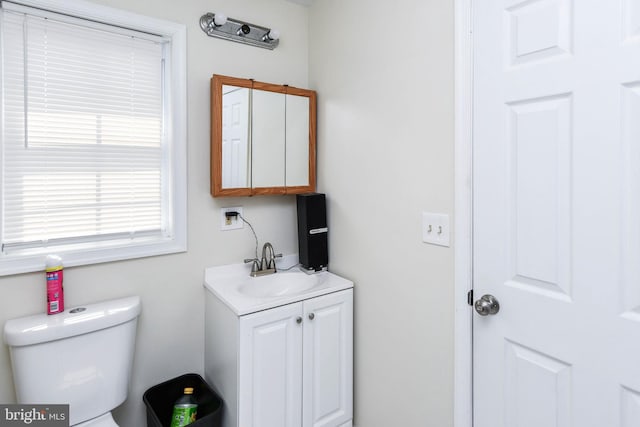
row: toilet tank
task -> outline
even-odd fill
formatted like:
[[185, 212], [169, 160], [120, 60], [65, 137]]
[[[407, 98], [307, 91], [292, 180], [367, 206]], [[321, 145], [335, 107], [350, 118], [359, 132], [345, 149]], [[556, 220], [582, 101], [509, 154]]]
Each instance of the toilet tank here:
[[40, 314], [7, 321], [4, 328], [4, 339], [10, 350], [14, 381], [18, 403], [37, 404], [70, 404], [70, 426], [107, 413], [126, 400], [133, 359], [137, 320], [141, 310], [140, 298], [136, 296], [76, 307], [55, 315]]

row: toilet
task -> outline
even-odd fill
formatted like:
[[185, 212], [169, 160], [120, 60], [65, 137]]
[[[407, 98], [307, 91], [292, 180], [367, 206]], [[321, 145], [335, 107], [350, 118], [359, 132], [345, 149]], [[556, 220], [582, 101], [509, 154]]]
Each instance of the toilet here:
[[111, 411], [125, 401], [131, 374], [138, 317], [141, 311], [141, 302], [139, 296], [135, 296], [76, 307], [56, 315], [40, 314], [6, 321], [4, 329], [4, 341], [9, 346], [17, 401], [24, 404], [70, 404], [70, 425], [76, 427], [118, 427], [111, 415]]

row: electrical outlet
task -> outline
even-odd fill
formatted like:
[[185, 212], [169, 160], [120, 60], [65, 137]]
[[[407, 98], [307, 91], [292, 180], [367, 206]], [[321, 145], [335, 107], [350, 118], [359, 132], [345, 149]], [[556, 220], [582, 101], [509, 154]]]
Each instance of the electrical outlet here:
[[449, 215], [425, 212], [423, 212], [422, 229], [423, 242], [441, 246], [450, 247], [450, 236]]
[[227, 216], [225, 212], [237, 212], [241, 215], [243, 215], [242, 207], [226, 207], [221, 209], [221, 223], [220, 230], [225, 231], [244, 228], [244, 221], [238, 216]]

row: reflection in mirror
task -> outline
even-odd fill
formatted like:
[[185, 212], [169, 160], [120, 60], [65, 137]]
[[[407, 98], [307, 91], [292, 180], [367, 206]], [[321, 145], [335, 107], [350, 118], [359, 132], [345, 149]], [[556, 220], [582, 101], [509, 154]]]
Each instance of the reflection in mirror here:
[[286, 177], [285, 184], [288, 187], [303, 186], [309, 186], [309, 141], [310, 137], [309, 132], [309, 97], [287, 94], [286, 99]]
[[250, 179], [249, 130], [249, 122], [250, 92], [249, 88], [223, 85], [222, 116], [222, 188], [245, 188], [249, 186]]
[[285, 94], [263, 90], [252, 90], [252, 113], [251, 118], [252, 140], [251, 144], [252, 170], [252, 188], [277, 187], [285, 187], [284, 173], [285, 169]]

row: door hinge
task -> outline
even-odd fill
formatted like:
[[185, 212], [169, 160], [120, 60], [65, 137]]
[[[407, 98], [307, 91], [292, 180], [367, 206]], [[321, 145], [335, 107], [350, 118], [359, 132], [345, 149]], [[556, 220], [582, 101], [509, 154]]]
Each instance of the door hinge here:
[[468, 305], [473, 306], [473, 290], [469, 290], [467, 294], [467, 301]]

